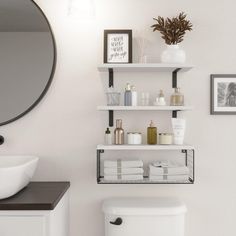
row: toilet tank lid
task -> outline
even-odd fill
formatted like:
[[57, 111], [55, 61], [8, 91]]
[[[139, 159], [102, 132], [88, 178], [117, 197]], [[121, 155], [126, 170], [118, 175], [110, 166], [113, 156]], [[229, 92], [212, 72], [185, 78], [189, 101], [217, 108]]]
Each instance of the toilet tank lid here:
[[120, 215], [118, 216], [127, 215], [133, 215], [131, 216], [138, 215], [176, 215], [185, 213], [187, 210], [186, 205], [178, 199], [174, 198], [168, 198], [170, 197], [166, 198], [114, 198], [108, 199], [103, 202], [103, 208], [102, 208], [104, 213], [110, 215]]

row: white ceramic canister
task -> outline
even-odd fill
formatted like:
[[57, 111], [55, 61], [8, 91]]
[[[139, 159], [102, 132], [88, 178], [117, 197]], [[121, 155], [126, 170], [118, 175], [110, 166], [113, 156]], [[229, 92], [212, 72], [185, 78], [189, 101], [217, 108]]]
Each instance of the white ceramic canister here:
[[129, 132], [128, 134], [127, 132], [127, 136], [128, 144], [131, 145], [138, 145], [142, 144], [142, 134], [138, 132]]

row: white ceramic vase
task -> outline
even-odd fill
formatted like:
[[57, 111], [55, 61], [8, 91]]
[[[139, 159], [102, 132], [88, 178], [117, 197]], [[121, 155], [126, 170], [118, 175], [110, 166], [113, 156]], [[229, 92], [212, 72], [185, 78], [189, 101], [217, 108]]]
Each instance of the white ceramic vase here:
[[186, 56], [185, 51], [179, 48], [179, 45], [167, 45], [167, 48], [162, 52], [161, 59], [162, 63], [185, 63], [186, 59]]

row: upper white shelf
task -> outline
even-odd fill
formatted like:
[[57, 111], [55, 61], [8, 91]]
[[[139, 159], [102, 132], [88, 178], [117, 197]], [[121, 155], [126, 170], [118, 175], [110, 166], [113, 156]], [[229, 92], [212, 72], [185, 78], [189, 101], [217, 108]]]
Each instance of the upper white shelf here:
[[136, 150], [164, 150], [168, 151], [177, 150], [193, 150], [194, 148], [193, 146], [189, 145], [97, 145], [97, 149], [100, 150]]
[[193, 110], [193, 107], [189, 106], [99, 106], [98, 105], [97, 110], [102, 111], [107, 111], [111, 110], [116, 111], [184, 111]]
[[194, 67], [193, 65], [185, 64], [173, 64], [155, 63], [131, 63], [127, 64], [103, 64], [97, 67], [100, 72], [107, 72], [109, 68], [114, 68], [112, 69], [116, 72], [172, 72], [179, 68], [181, 68], [180, 72], [181, 71], [184, 72], [188, 71]]

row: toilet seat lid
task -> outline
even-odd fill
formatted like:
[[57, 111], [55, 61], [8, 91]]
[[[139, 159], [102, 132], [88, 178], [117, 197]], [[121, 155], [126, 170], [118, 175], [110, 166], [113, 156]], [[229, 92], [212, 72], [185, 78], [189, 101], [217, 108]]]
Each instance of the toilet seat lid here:
[[161, 197], [163, 198], [114, 198], [108, 199], [104, 201], [102, 209], [105, 214], [114, 215], [134, 215], [132, 216], [139, 215], [176, 215], [186, 213], [187, 211], [186, 205], [181, 201], [179, 199], [175, 198], [165, 197], [167, 198]]

